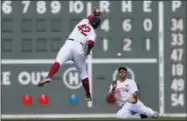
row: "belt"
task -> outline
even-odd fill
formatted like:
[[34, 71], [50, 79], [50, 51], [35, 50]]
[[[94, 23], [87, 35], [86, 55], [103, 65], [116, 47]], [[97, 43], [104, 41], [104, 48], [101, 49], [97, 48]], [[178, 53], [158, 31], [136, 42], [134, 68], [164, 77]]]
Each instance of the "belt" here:
[[[136, 104], [137, 103], [137, 99], [135, 102], [131, 102], [127, 101], [126, 103], [129, 102], [127, 103]], [[124, 104], [121, 104], [120, 107], [123, 107], [125, 103]]]
[[[68, 40], [75, 41], [74, 39], [70, 38], [68, 38]], [[82, 46], [83, 46], [83, 43], [79, 42]], [[77, 42], [78, 42], [78, 41], [77, 40]]]

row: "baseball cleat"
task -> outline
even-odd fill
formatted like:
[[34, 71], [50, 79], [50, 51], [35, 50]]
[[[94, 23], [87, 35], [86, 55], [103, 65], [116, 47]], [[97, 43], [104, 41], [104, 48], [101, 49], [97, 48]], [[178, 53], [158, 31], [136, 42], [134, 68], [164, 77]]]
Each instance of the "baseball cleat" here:
[[148, 116], [143, 114], [140, 114], [141, 119], [145, 119], [149, 117]]
[[90, 97], [86, 97], [86, 101], [92, 101], [92, 98]]
[[154, 112], [153, 116], [152, 117], [152, 118], [157, 119], [157, 118], [161, 118], [162, 117], [158, 114], [160, 113]]
[[86, 97], [86, 101], [92, 101], [91, 94], [88, 94]]
[[41, 87], [42, 87], [48, 84], [52, 81], [51, 78], [47, 78], [43, 80], [38, 83], [38, 86]]

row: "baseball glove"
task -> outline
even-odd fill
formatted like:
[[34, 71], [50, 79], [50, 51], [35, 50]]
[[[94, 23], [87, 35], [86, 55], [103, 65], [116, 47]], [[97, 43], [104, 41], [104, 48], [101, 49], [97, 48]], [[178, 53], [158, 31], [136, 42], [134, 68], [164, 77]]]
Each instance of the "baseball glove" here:
[[94, 7], [94, 11], [93, 12], [94, 16], [100, 16], [101, 14], [101, 13], [99, 9]]

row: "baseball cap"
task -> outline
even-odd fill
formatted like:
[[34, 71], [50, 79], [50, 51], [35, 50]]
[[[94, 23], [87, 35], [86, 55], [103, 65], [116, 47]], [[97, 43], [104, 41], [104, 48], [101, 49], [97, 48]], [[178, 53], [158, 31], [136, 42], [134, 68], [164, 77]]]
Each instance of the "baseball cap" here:
[[99, 17], [94, 16], [90, 22], [90, 23], [95, 30], [98, 26], [99, 26], [101, 21]]
[[119, 67], [118, 70], [119, 73], [120, 71], [121, 70], [125, 70], [127, 73], [127, 68], [125, 67]]

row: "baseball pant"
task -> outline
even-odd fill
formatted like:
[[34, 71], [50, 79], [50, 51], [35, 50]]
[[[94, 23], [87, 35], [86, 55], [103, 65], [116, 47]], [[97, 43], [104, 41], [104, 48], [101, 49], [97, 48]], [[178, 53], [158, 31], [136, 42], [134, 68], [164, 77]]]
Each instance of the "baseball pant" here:
[[73, 61], [76, 67], [78, 72], [79, 72], [81, 80], [82, 80], [88, 77], [88, 75], [86, 69], [86, 61], [84, 53], [84, 49], [83, 44], [82, 46], [79, 42], [75, 41], [67, 40], [63, 46], [61, 48], [58, 53], [56, 57], [56, 61], [61, 65], [70, 60]]
[[140, 119], [141, 118], [140, 115], [141, 114], [145, 115], [149, 117], [153, 116], [154, 115], [154, 111], [150, 108], [146, 106], [139, 100], [138, 99], [137, 103], [133, 104], [133, 103], [126, 102], [123, 106], [117, 113], [117, 118], [123, 119], [132, 118]]

